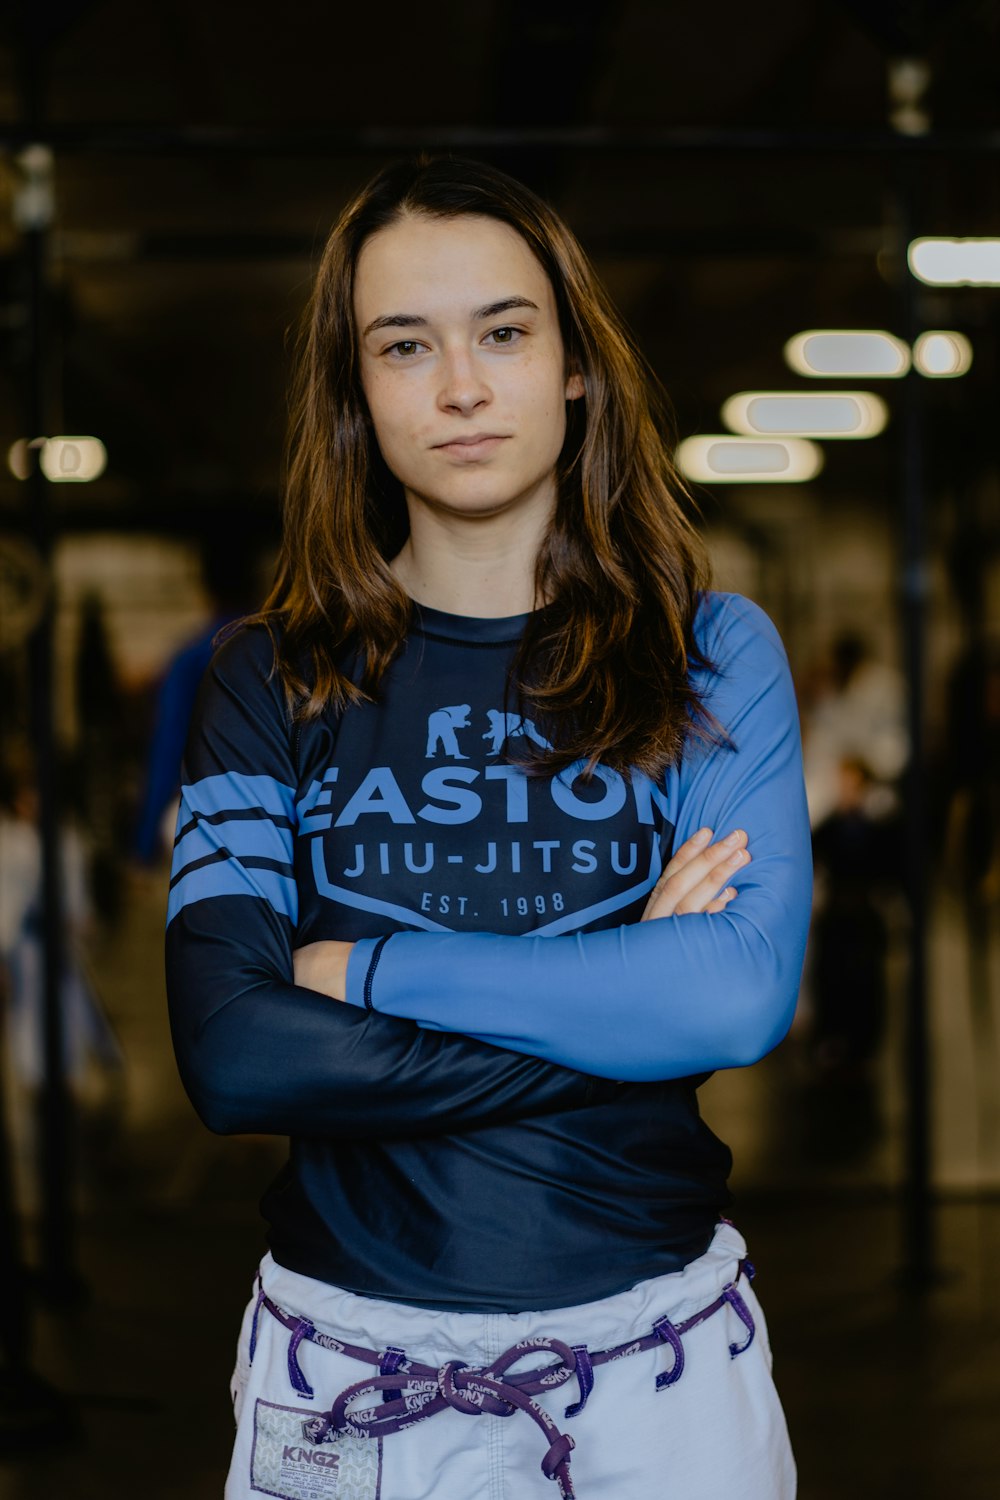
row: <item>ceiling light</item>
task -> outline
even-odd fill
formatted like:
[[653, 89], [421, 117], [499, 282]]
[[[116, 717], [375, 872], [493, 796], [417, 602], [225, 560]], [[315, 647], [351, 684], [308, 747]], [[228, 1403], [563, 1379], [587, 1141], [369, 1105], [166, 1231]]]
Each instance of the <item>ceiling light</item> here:
[[790, 483], [807, 481], [819, 473], [823, 463], [822, 450], [814, 443], [801, 439], [771, 440], [758, 437], [738, 437], [720, 435], [690, 437], [679, 444], [677, 451], [677, 463], [684, 476], [694, 481], [713, 483]]
[[900, 378], [909, 370], [910, 358], [908, 346], [890, 333], [881, 330], [815, 329], [794, 336], [784, 346], [785, 361], [796, 373], [811, 377], [835, 377]]
[[952, 378], [965, 374], [972, 365], [972, 345], [964, 335], [953, 331], [929, 330], [920, 335], [914, 345], [913, 352], [914, 364], [921, 374], [933, 378]]
[[47, 439], [41, 450], [40, 462], [43, 473], [52, 482], [87, 482], [98, 478], [106, 467], [107, 455], [104, 444], [98, 438], [61, 436]]
[[873, 437], [883, 430], [888, 419], [888, 409], [879, 396], [859, 391], [825, 392], [740, 392], [729, 398], [721, 410], [722, 419], [734, 432], [747, 434], [842, 439]]
[[924, 283], [932, 285], [1000, 285], [1000, 240], [983, 238], [940, 238], [920, 237], [911, 242], [906, 253], [911, 273]]

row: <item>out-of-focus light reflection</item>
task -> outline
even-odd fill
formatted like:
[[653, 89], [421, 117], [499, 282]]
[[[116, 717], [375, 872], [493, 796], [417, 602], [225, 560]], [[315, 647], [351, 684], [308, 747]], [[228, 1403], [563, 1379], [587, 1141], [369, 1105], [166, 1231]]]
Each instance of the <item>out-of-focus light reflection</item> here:
[[7, 456], [8, 467], [12, 475], [19, 480], [27, 480], [30, 475], [31, 467], [30, 445], [27, 439], [18, 439], [10, 446]]
[[823, 464], [822, 449], [805, 439], [770, 440], [759, 437], [734, 437], [728, 434], [689, 437], [678, 445], [676, 457], [681, 472], [692, 481], [715, 483], [785, 483], [804, 482], [818, 474]]
[[40, 462], [44, 474], [52, 482], [89, 482], [99, 477], [106, 467], [107, 455], [104, 444], [95, 437], [60, 436], [47, 439], [41, 450]]
[[889, 58], [887, 64], [887, 76], [889, 111], [889, 122], [896, 131], [908, 135], [923, 135], [931, 129], [930, 115], [924, 103], [924, 98], [931, 81], [931, 67], [924, 57], [903, 55]]
[[914, 363], [920, 373], [931, 378], [953, 378], [965, 374], [971, 366], [973, 353], [970, 341], [961, 333], [943, 330], [928, 330], [919, 336], [914, 345], [913, 352]]
[[901, 378], [910, 367], [910, 353], [907, 344], [884, 330], [836, 329], [814, 329], [794, 336], [784, 345], [784, 356], [789, 367], [797, 373], [808, 377]]
[[739, 392], [726, 401], [721, 410], [722, 419], [734, 432], [748, 434], [843, 439], [865, 438], [874, 436], [883, 430], [888, 420], [888, 410], [882, 399], [872, 393], [852, 391], [822, 393], [804, 392], [764, 392]]
[[908, 264], [913, 275], [928, 285], [1000, 285], [1000, 239], [978, 238], [942, 238], [920, 237], [910, 243], [907, 253]]

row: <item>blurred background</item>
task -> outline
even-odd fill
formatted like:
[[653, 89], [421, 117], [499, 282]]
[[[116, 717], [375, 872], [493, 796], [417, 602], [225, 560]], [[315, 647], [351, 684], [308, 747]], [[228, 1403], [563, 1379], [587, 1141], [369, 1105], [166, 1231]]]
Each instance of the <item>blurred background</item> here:
[[699, 500], [720, 586], [749, 594], [782, 630], [799, 690], [817, 868], [816, 913], [799, 1011], [789, 1040], [754, 1070], [717, 1076], [701, 1091], [707, 1120], [735, 1149], [735, 1213], [756, 1259], [805, 1500], [860, 1495], [993, 1497], [1000, 1471], [997, 1255], [1000, 1250], [1000, 475], [997, 456], [1000, 192], [1000, 8], [990, 0], [778, 0], [758, 14], [730, 0], [705, 8], [646, 0], [487, 0], [429, 8], [172, 0], [141, 8], [116, 0], [39, 0], [7, 9], [0, 37], [0, 990], [3, 1017], [0, 1497], [220, 1496], [231, 1434], [227, 1382], [239, 1314], [264, 1242], [254, 1203], [283, 1157], [281, 1141], [209, 1137], [176, 1081], [165, 1015], [161, 949], [172, 819], [186, 716], [216, 628], [261, 600], [276, 553], [290, 340], [328, 230], [347, 199], [385, 162], [424, 148], [477, 156], [508, 169], [551, 200], [578, 234], [675, 405], [682, 463]]

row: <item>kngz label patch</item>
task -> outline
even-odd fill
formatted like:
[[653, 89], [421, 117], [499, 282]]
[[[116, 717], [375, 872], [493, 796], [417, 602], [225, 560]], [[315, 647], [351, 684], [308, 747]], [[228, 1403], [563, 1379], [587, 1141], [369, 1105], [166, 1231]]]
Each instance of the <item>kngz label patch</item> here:
[[345, 1436], [330, 1443], [312, 1444], [303, 1437], [303, 1421], [315, 1415], [314, 1411], [281, 1406], [259, 1399], [255, 1403], [253, 1444], [251, 1458], [251, 1489], [281, 1500], [380, 1500], [382, 1441]]

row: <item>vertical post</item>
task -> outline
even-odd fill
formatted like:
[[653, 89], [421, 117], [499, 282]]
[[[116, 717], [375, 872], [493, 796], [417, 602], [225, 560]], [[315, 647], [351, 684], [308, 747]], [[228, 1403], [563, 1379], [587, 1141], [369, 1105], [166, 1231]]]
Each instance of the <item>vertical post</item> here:
[[[41, 1287], [53, 1300], [64, 1301], [77, 1297], [81, 1288], [75, 1268], [72, 1203], [73, 1159], [71, 1147], [71, 1113], [65, 1066], [65, 1021], [62, 1004], [64, 960], [57, 739], [54, 721], [54, 649], [55, 595], [50, 584], [42, 615], [27, 644], [31, 685], [31, 724], [36, 763], [42, 890], [44, 1080], [40, 1100], [41, 1237], [39, 1274]], [[31, 347], [26, 416], [30, 439], [47, 433], [50, 410], [46, 266], [49, 231], [53, 214], [52, 153], [46, 145], [33, 144], [21, 154], [22, 182], [15, 215], [23, 235], [28, 274]], [[35, 546], [51, 576], [54, 534], [50, 488], [36, 456], [28, 481], [31, 530]]]
[[[54, 603], [50, 586], [41, 619], [27, 643], [33, 688], [32, 727], [36, 750], [42, 871], [45, 1083], [42, 1106], [43, 1277], [48, 1289], [64, 1298], [78, 1294], [80, 1283], [72, 1269], [69, 1166], [69, 1110], [64, 1072], [63, 1023], [60, 988], [62, 934], [57, 812], [54, 800], [55, 780], [51, 669]], [[31, 1362], [27, 1288], [5, 1134], [0, 1130], [0, 1261], [4, 1290], [0, 1332], [0, 1456], [36, 1451], [40, 1443], [59, 1444], [75, 1434], [76, 1418], [65, 1397], [34, 1372]], [[44, 328], [45, 233], [51, 220], [51, 153], [46, 146], [31, 146], [18, 161], [24, 177], [15, 201], [15, 218], [24, 235], [29, 274], [32, 345], [25, 414], [32, 436], [44, 431], [47, 393]], [[46, 564], [51, 562], [51, 519], [47, 486], [36, 455], [29, 491], [35, 541]]]
[[[904, 1204], [901, 1280], [913, 1290], [925, 1289], [937, 1278], [931, 1188], [931, 1081], [928, 1038], [927, 891], [928, 834], [925, 717], [926, 625], [928, 594], [925, 483], [922, 418], [923, 380], [912, 365], [902, 384], [900, 449], [901, 601], [903, 657], [908, 689], [909, 760], [904, 779], [904, 810], [907, 900], [910, 922], [905, 1040], [906, 1112]], [[916, 231], [919, 159], [915, 153], [899, 151], [898, 228], [900, 239], [900, 310], [903, 336], [912, 347], [920, 330], [917, 286], [906, 262], [906, 250]]]

